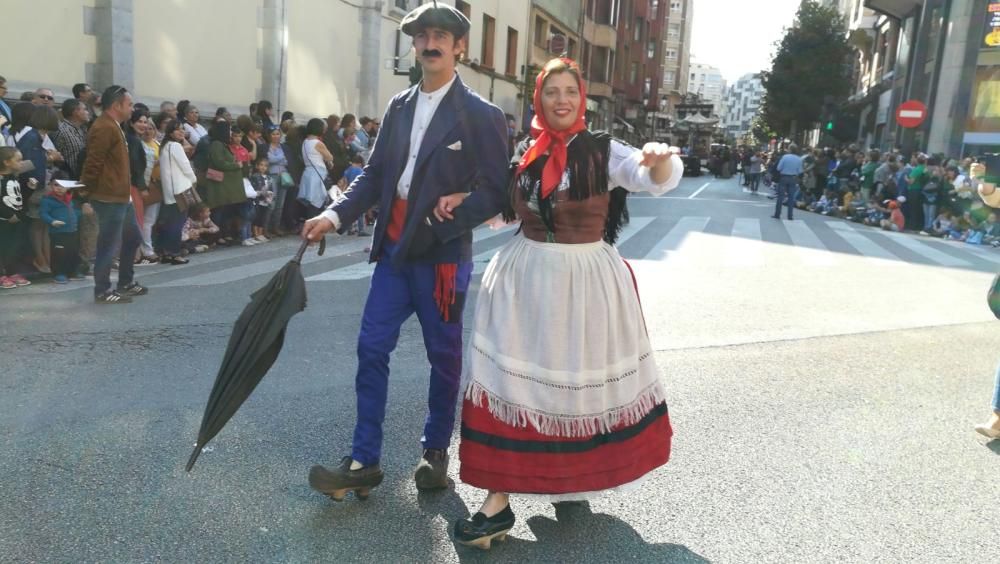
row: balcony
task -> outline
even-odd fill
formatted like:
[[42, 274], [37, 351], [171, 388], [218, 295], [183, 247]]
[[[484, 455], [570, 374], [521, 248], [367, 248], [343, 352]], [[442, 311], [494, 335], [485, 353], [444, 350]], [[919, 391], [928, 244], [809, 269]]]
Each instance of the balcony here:
[[924, 3], [920, 0], [865, 0], [864, 5], [868, 8], [887, 15], [897, 19], [903, 19], [912, 13], [915, 9], [920, 7]]
[[613, 90], [611, 85], [607, 83], [590, 81], [587, 87], [587, 95], [590, 97], [605, 98], [609, 99], [613, 97]]
[[595, 23], [592, 19], [586, 18], [584, 22], [583, 37], [594, 46], [611, 48], [615, 48], [617, 44], [617, 32], [615, 28], [609, 25]]

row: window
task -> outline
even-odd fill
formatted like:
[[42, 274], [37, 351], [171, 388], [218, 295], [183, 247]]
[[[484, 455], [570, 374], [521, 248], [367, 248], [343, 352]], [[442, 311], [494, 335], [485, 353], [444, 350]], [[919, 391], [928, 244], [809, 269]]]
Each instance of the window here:
[[394, 0], [394, 7], [399, 10], [407, 12], [411, 10], [409, 4], [411, 3], [410, 0]]
[[672, 1], [670, 5], [670, 10], [676, 12], [681, 11], [682, 7], [682, 2], [680, 1]]
[[534, 37], [534, 45], [540, 47], [546, 47], [548, 35], [547, 23], [545, 19], [539, 16], [535, 16]]
[[649, 41], [647, 47], [647, 58], [651, 59], [655, 57], [656, 45], [656, 41]]
[[464, 14], [467, 18], [471, 19], [471, 9], [470, 5], [466, 2], [462, 0], [456, 0], [455, 6], [457, 10]]
[[585, 40], [582, 45], [582, 63], [581, 68], [584, 80], [593, 80], [589, 71], [591, 63], [591, 45]]
[[650, 13], [655, 15], [656, 14], [658, 10], [659, 2], [658, 0], [650, 0]]
[[632, 61], [630, 71], [630, 77], [629, 82], [634, 85], [638, 79], [638, 63]]
[[671, 87], [675, 85], [675, 73], [672, 69], [664, 72], [664, 84]]
[[489, 15], [483, 14], [483, 41], [480, 61], [481, 65], [490, 69], [494, 68], [494, 51], [495, 29], [495, 19]]
[[644, 84], [643, 95], [646, 97], [650, 96], [652, 91], [652, 78], [648, 77], [644, 79]]
[[680, 24], [672, 23], [668, 25], [667, 34], [667, 39], [679, 39], [680, 35]]
[[[665, 56], [667, 60], [675, 60], [678, 58], [677, 51], [673, 49], [666, 49]], [[693, 81], [695, 75], [692, 72], [692, 76], [691, 77]]]
[[517, 76], [517, 60], [518, 38], [518, 31], [508, 26], [507, 35], [507, 56], [505, 74], [509, 76]]
[[643, 22], [642, 18], [636, 18], [635, 23], [633, 41], [640, 41], [641, 39], [642, 26]]
[[567, 45], [567, 54], [569, 58], [573, 59], [577, 58], [576, 44], [577, 45], [576, 41], [572, 39], [568, 39]]

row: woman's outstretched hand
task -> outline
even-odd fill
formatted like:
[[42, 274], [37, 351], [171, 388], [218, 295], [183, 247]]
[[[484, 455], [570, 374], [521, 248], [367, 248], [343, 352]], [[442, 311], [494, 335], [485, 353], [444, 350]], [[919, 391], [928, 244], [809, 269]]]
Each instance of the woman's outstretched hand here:
[[469, 193], [456, 193], [440, 197], [437, 204], [434, 209], [433, 213], [436, 219], [441, 222], [454, 219], [452, 211], [461, 205], [465, 198], [469, 196]]
[[645, 144], [642, 150], [642, 160], [640, 164], [650, 169], [650, 176], [653, 181], [658, 184], [666, 181], [671, 176], [672, 170], [672, 156], [679, 153], [678, 147], [671, 147], [666, 144], [652, 142]]

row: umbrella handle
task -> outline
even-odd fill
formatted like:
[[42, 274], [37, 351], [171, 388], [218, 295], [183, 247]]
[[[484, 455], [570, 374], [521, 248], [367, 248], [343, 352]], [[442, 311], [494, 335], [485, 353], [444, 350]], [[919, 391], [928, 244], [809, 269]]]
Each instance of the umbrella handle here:
[[[296, 254], [292, 260], [297, 263], [300, 263], [310, 243], [308, 240], [303, 240]], [[321, 256], [325, 253], [326, 244], [325, 237], [319, 240], [319, 246], [318, 255]]]

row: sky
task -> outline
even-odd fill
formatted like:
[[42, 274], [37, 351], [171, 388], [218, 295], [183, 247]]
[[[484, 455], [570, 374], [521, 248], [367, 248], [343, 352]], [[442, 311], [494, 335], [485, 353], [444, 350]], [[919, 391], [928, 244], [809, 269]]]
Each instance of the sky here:
[[727, 84], [733, 84], [742, 74], [769, 69], [774, 49], [773, 44], [783, 36], [782, 29], [791, 25], [800, 0], [767, 0], [756, 2], [741, 0], [694, 0], [694, 18], [692, 34], [692, 61], [719, 67]]

